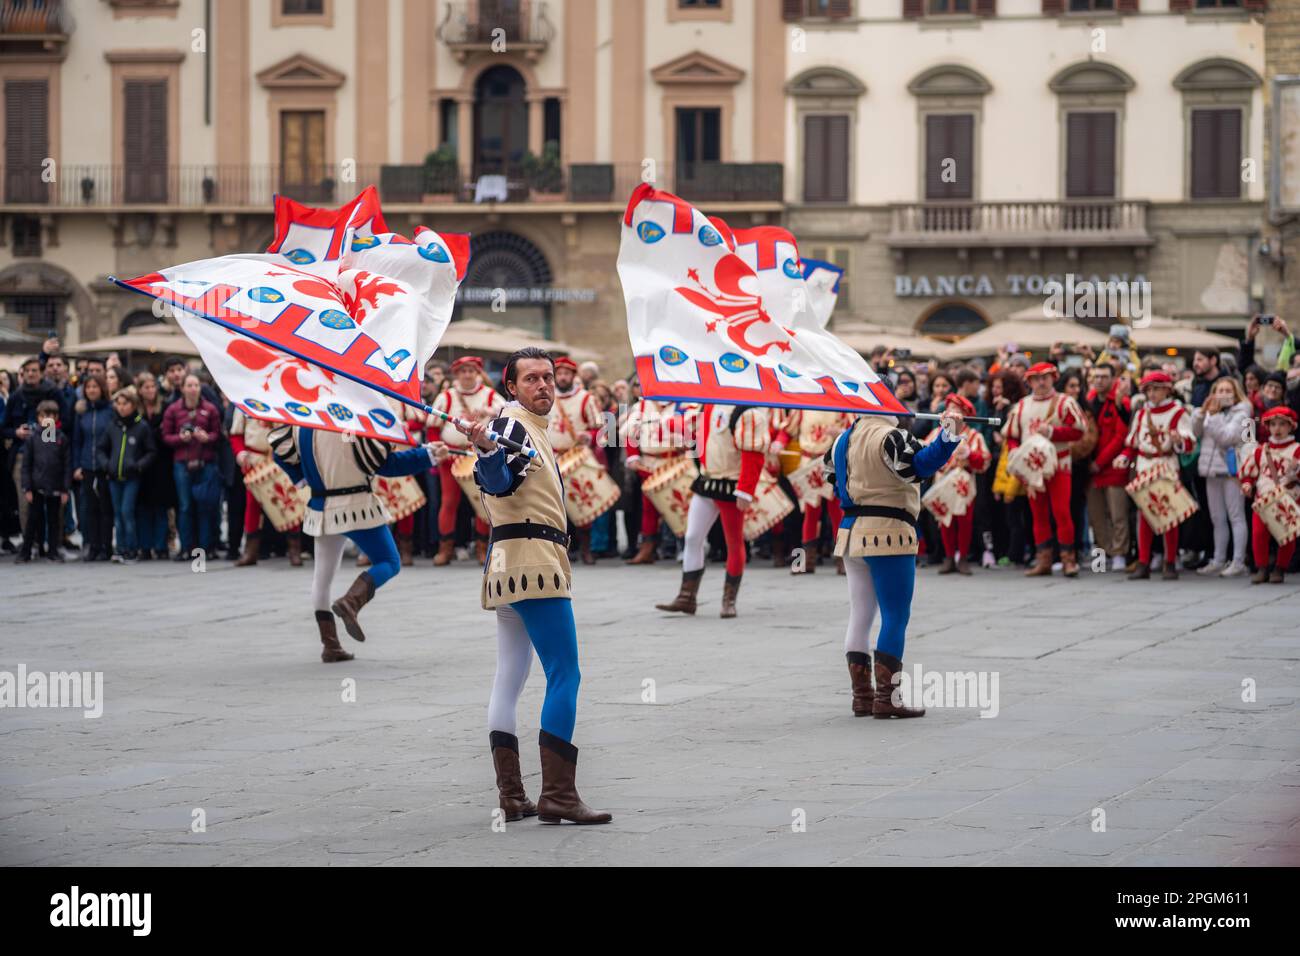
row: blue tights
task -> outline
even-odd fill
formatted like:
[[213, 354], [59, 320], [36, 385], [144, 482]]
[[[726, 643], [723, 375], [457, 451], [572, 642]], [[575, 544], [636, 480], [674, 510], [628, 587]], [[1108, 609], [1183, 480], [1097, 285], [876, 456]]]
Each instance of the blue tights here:
[[371, 563], [368, 573], [377, 589], [400, 572], [400, 559], [393, 536], [387, 524], [372, 528], [345, 532], [345, 536], [356, 544], [359, 549], [370, 559]]
[[876, 650], [902, 660], [914, 590], [916, 567], [915, 555], [880, 555], [863, 558], [870, 572], [881, 619], [880, 631], [877, 639]]
[[497, 672], [489, 708], [489, 729], [516, 735], [515, 707], [527, 677], [533, 651], [541, 661], [547, 681], [541, 716], [541, 729], [567, 742], [572, 740], [576, 719], [577, 698], [581, 677], [579, 668], [576, 630], [571, 601], [567, 596], [523, 600], [498, 608], [498, 649]]

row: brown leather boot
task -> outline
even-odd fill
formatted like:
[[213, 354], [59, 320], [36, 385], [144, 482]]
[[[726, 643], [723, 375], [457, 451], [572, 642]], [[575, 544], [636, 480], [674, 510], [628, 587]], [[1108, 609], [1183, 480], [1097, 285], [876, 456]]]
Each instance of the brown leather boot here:
[[741, 574], [733, 577], [729, 574], [725, 576], [720, 618], [733, 618], [737, 616], [736, 599], [742, 578]]
[[319, 630], [322, 647], [321, 660], [325, 663], [341, 662], [354, 659], [354, 655], [345, 651], [340, 644], [337, 633], [334, 615], [329, 611], [316, 611], [315, 615]]
[[1148, 580], [1150, 577], [1150, 568], [1149, 563], [1145, 563], [1139, 561], [1132, 572], [1127, 575], [1127, 580]]
[[289, 533], [287, 537], [287, 556], [290, 565], [294, 567], [303, 567], [302, 547], [301, 532], [295, 531]]
[[631, 565], [652, 564], [657, 560], [657, 542], [652, 538], [643, 536], [638, 548], [637, 553], [631, 558], [626, 560], [625, 564]]
[[475, 549], [476, 561], [479, 565], [486, 563], [488, 552], [488, 541], [483, 538], [476, 538], [475, 543]]
[[955, 569], [958, 574], [965, 576], [971, 576], [972, 572], [969, 564], [966, 555], [962, 554], [957, 557]]
[[591, 551], [590, 543], [591, 539], [591, 527], [577, 529], [577, 535], [580, 551], [580, 556], [584, 565], [593, 565], [597, 562]]
[[361, 609], [373, 598], [375, 591], [374, 581], [367, 572], [362, 572], [354, 582], [344, 596], [334, 602], [331, 610], [342, 619], [348, 634], [359, 642], [365, 642], [365, 635], [359, 624], [357, 617]]
[[453, 560], [455, 543], [453, 538], [445, 537], [440, 539], [437, 552], [433, 560], [433, 566], [444, 566], [448, 564]]
[[400, 560], [401, 567], [410, 567], [414, 565], [413, 548], [413, 540], [411, 534], [397, 534], [397, 543]]
[[1052, 556], [1052, 550], [1050, 546], [1044, 547], [1038, 547], [1036, 554], [1036, 560], [1034, 565], [1029, 569], [1024, 572], [1024, 576], [1034, 577], [1035, 576], [1051, 576]]
[[1061, 556], [1064, 576], [1070, 578], [1077, 577], [1079, 573], [1079, 566], [1074, 549], [1062, 549]]
[[697, 609], [697, 596], [704, 569], [683, 573], [679, 592], [672, 602], [665, 604], [656, 604], [656, 608], [663, 611], [678, 612], [694, 615]]
[[1284, 571], [1279, 567], [1274, 569], [1268, 579], [1268, 583], [1275, 584], [1280, 584], [1284, 583]]
[[244, 567], [257, 565], [260, 546], [260, 532], [253, 532], [245, 535], [244, 548], [240, 558], [235, 563], [234, 567]]
[[956, 563], [952, 555], [946, 556], [938, 572], [937, 573], [941, 575], [956, 573], [957, 569]]
[[1166, 561], [1162, 571], [1162, 580], [1179, 580], [1179, 573], [1175, 563], [1171, 561]]
[[515, 822], [531, 816], [536, 816], [538, 812], [536, 805], [527, 798], [522, 781], [519, 758], [518, 740], [515, 735], [493, 730], [490, 734], [490, 744], [496, 775], [496, 782], [499, 794], [499, 804], [507, 822]]
[[1270, 577], [1270, 569], [1268, 565], [1263, 565], [1251, 576], [1250, 581], [1251, 585], [1267, 583]]
[[558, 824], [565, 820], [578, 824], [605, 824], [612, 820], [612, 814], [594, 811], [583, 803], [576, 790], [575, 780], [578, 749], [570, 743], [544, 731], [540, 731], [539, 739], [542, 773], [542, 790], [537, 809], [539, 821], [544, 824]]
[[855, 717], [869, 716], [872, 714], [874, 693], [872, 685], [872, 667], [869, 653], [847, 652], [846, 656], [850, 675], [852, 692], [852, 711]]
[[908, 718], [925, 716], [925, 708], [915, 708], [893, 703], [892, 695], [894, 690], [894, 677], [901, 669], [901, 661], [893, 656], [877, 651], [875, 656], [874, 673], [876, 686], [871, 715], [876, 718], [888, 718], [893, 717]]
[[792, 561], [789, 573], [796, 574], [804, 573], [811, 574], [815, 573], [820, 554], [819, 541], [803, 541], [801, 546], [804, 552], [803, 570], [796, 570], [796, 565]]

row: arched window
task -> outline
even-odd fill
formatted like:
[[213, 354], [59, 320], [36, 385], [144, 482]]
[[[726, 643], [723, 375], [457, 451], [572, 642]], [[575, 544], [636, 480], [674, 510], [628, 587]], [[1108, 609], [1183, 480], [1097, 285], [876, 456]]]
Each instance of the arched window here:
[[917, 332], [921, 334], [950, 339], [961, 337], [985, 328], [989, 324], [982, 314], [970, 305], [960, 302], [942, 303], [935, 308], [918, 323]]
[[1196, 62], [1179, 73], [1172, 84], [1182, 92], [1185, 124], [1185, 194], [1192, 200], [1242, 199], [1242, 158], [1248, 155], [1250, 113], [1256, 90], [1263, 84], [1260, 76], [1247, 66], [1226, 58], [1213, 58]]
[[1120, 195], [1119, 173], [1121, 168], [1123, 118], [1126, 95], [1136, 85], [1131, 77], [1115, 66], [1095, 61], [1084, 61], [1060, 70], [1049, 82], [1049, 87], [1057, 96], [1060, 110], [1061, 194], [1066, 199], [1100, 199], [1115, 198]]
[[130, 313], [120, 322], [119, 333], [126, 334], [130, 329], [142, 326], [162, 324], [164, 320], [156, 316], [149, 310], [137, 310]]
[[853, 145], [858, 99], [867, 91], [861, 81], [846, 71], [828, 66], [805, 71], [786, 85], [786, 93], [794, 100], [802, 177], [800, 197], [803, 202], [849, 202], [852, 196]]
[[460, 317], [486, 320], [495, 324], [525, 328], [548, 337], [551, 333], [550, 305], [546, 295], [552, 284], [552, 272], [545, 255], [533, 242], [513, 232], [495, 231], [472, 236], [470, 265], [460, 292]]

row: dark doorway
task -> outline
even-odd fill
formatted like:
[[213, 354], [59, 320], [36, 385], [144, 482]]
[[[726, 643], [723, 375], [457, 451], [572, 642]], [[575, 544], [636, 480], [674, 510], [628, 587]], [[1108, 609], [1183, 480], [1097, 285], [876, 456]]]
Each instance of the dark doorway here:
[[499, 65], [486, 71], [477, 79], [474, 110], [474, 175], [507, 174], [522, 161], [528, 143], [528, 113], [525, 97], [526, 85], [521, 75], [514, 68]]

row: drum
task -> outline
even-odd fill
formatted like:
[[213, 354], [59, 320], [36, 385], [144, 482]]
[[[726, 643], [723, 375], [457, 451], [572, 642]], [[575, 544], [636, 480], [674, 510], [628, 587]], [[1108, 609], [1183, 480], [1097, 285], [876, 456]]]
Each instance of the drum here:
[[824, 465], [822, 458], [810, 458], [800, 467], [788, 475], [788, 480], [795, 491], [802, 508], [817, 507], [824, 501], [835, 496], [834, 486], [826, 480]]
[[476, 455], [472, 453], [467, 455], [452, 455], [451, 474], [461, 488], [463, 493], [469, 500], [477, 518], [485, 522], [489, 521], [487, 514], [481, 499], [480, 490], [474, 479], [474, 470], [476, 459]]
[[1284, 545], [1300, 536], [1300, 506], [1285, 487], [1275, 486], [1268, 491], [1258, 495], [1253, 505], [1253, 509], [1267, 528], [1270, 534], [1279, 545]]
[[692, 494], [691, 487], [699, 471], [692, 456], [682, 456], [659, 466], [642, 484], [642, 490], [675, 535], [679, 537], [685, 535], [686, 519]]
[[1178, 525], [1199, 509], [1197, 502], [1180, 483], [1176, 466], [1166, 459], [1139, 474], [1126, 486], [1126, 490], [1155, 534], [1161, 534]]
[[974, 478], [962, 468], [953, 468], [939, 476], [921, 499], [921, 504], [945, 527], [951, 524], [953, 518], [965, 515], [974, 499], [976, 492]]
[[620, 489], [597, 460], [589, 447], [578, 445], [560, 455], [557, 462], [564, 485], [566, 510], [570, 519], [577, 528], [589, 527], [595, 519], [616, 505], [621, 495]]
[[277, 531], [283, 532], [300, 526], [306, 513], [306, 504], [310, 497], [309, 488], [297, 487], [287, 474], [273, 460], [265, 459], [252, 467], [244, 476], [245, 487], [252, 493], [268, 520]]
[[371, 483], [372, 491], [386, 506], [395, 522], [412, 514], [425, 504], [427, 499], [415, 478], [411, 476], [386, 477], [375, 475]]
[[794, 503], [773, 477], [764, 472], [759, 481], [754, 494], [754, 499], [744, 514], [743, 534], [747, 541], [752, 541], [775, 526], [794, 510]]
[[1058, 466], [1058, 458], [1056, 449], [1048, 439], [1038, 434], [1033, 434], [1023, 440], [1015, 450], [1009, 453], [1007, 464], [1007, 472], [1021, 481], [1032, 491], [1041, 492], [1050, 478], [1055, 474]]

